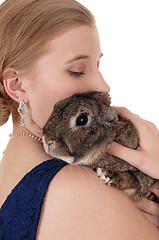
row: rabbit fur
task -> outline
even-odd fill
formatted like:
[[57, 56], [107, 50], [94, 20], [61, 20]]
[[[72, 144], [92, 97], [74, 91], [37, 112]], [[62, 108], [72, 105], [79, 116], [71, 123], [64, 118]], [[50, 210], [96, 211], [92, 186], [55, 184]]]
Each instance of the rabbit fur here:
[[43, 143], [45, 151], [49, 154], [54, 157], [60, 158], [71, 164], [86, 166], [91, 168], [96, 171], [99, 177], [104, 180], [106, 184], [124, 191], [132, 201], [137, 202], [141, 200], [144, 197], [148, 198], [155, 201], [155, 195], [151, 193], [150, 189], [159, 187], [159, 181], [148, 176], [143, 173], [123, 160], [107, 153], [110, 142], [114, 141], [129, 148], [137, 149], [138, 145], [138, 133], [130, 120], [119, 117], [114, 109], [110, 106], [111, 102], [111, 99], [108, 93], [93, 91], [89, 91], [84, 93], [77, 93], [67, 98], [56, 103], [52, 113], [43, 129]]

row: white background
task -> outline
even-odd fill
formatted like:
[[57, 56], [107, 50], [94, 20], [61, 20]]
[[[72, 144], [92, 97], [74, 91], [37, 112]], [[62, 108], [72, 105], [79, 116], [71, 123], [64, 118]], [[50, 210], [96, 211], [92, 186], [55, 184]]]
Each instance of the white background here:
[[[124, 106], [142, 117], [155, 123], [159, 128], [159, 96], [158, 92], [159, 86], [158, 84], [159, 80], [159, 0], [83, 0], [79, 0], [79, 2], [85, 5], [95, 15], [100, 36], [102, 49], [104, 56], [101, 62], [101, 66], [100, 68], [106, 82], [110, 85], [111, 89], [112, 105], [120, 106]], [[11, 118], [9, 122], [0, 128], [0, 158], [8, 139], [8, 134], [12, 132]]]

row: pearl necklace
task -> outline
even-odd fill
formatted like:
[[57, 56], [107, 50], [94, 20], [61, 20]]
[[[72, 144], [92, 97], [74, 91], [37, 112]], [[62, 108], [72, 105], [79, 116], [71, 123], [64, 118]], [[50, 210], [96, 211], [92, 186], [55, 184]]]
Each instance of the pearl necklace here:
[[[9, 135], [10, 138], [14, 138], [20, 136], [28, 136], [33, 138], [37, 140], [42, 143], [43, 143], [42, 139], [34, 135], [27, 133], [21, 133], [19, 134], [14, 135], [10, 134]], [[5, 147], [5, 150], [3, 152], [3, 155], [6, 149]]]
[[10, 134], [9, 135], [10, 138], [14, 138], [20, 136], [26, 136], [31, 137], [37, 140], [42, 143], [43, 143], [42, 139], [34, 135], [27, 133], [21, 133], [19, 134], [14, 135]]

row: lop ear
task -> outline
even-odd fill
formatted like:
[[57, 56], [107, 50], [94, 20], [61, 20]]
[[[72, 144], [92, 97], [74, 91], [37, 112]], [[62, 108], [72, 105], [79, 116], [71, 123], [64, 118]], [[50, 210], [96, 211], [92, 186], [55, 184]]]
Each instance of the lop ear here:
[[57, 102], [54, 106], [54, 111], [59, 111], [63, 110], [63, 109], [74, 101], [77, 101], [78, 99], [82, 99], [84, 100], [86, 96], [86, 100], [88, 98], [93, 98], [98, 102], [100, 102], [100, 104], [103, 104], [109, 107], [111, 103], [111, 99], [109, 94], [105, 92], [89, 91], [88, 92], [80, 93], [76, 93], [71, 96], [67, 98]]
[[101, 102], [103, 104], [109, 107], [111, 103], [111, 98], [109, 94], [105, 92], [95, 92], [94, 91], [93, 96], [96, 100]]
[[71, 99], [73, 98], [71, 97], [58, 101], [54, 106], [54, 110], [53, 108], [54, 112], [56, 112], [59, 111], [57, 112], [61, 111], [67, 107], [65, 106], [69, 106], [67, 105], [73, 101]]
[[84, 99], [84, 96], [89, 94], [87, 93], [76, 93], [72, 95], [71, 96], [61, 100], [57, 102], [54, 106], [54, 111], [60, 111], [64, 109], [68, 106], [74, 102], [81, 100], [79, 99]]

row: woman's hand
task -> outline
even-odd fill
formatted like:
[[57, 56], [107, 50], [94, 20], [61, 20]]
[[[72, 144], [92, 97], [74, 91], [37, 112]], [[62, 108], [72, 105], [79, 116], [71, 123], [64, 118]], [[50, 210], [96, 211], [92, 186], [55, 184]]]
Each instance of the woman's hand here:
[[[137, 203], [134, 204], [143, 212], [143, 213], [148, 220], [159, 230], [159, 203], [156, 203], [152, 201], [147, 199], [143, 199], [141, 202]], [[156, 196], [159, 200], [159, 189], [153, 189], [152, 191]]]
[[139, 117], [138, 115], [134, 114], [127, 109], [122, 107], [112, 107], [115, 109], [119, 116], [129, 119], [134, 125], [138, 131], [139, 135], [139, 145], [137, 149], [138, 150], [134, 150], [123, 146], [115, 142], [111, 143], [110, 147], [107, 152], [113, 155], [125, 160], [126, 161], [130, 164], [139, 169], [146, 174], [154, 178], [159, 179], [159, 129], [151, 122], [145, 120]]
[[[134, 125], [138, 131], [139, 135], [139, 145], [136, 151], [125, 147], [115, 142], [111, 143], [109, 150], [107, 152], [118, 157], [123, 159], [135, 167], [139, 169], [143, 172], [152, 177], [159, 179], [159, 131], [156, 126], [152, 123], [141, 118], [137, 115], [132, 113], [128, 109], [119, 107], [113, 107], [120, 116], [131, 120]], [[159, 204], [151, 201], [147, 199], [143, 199], [140, 203], [135, 204], [143, 213], [146, 217], [155, 227], [159, 229]], [[152, 191], [159, 199], [159, 189], [153, 189]]]

